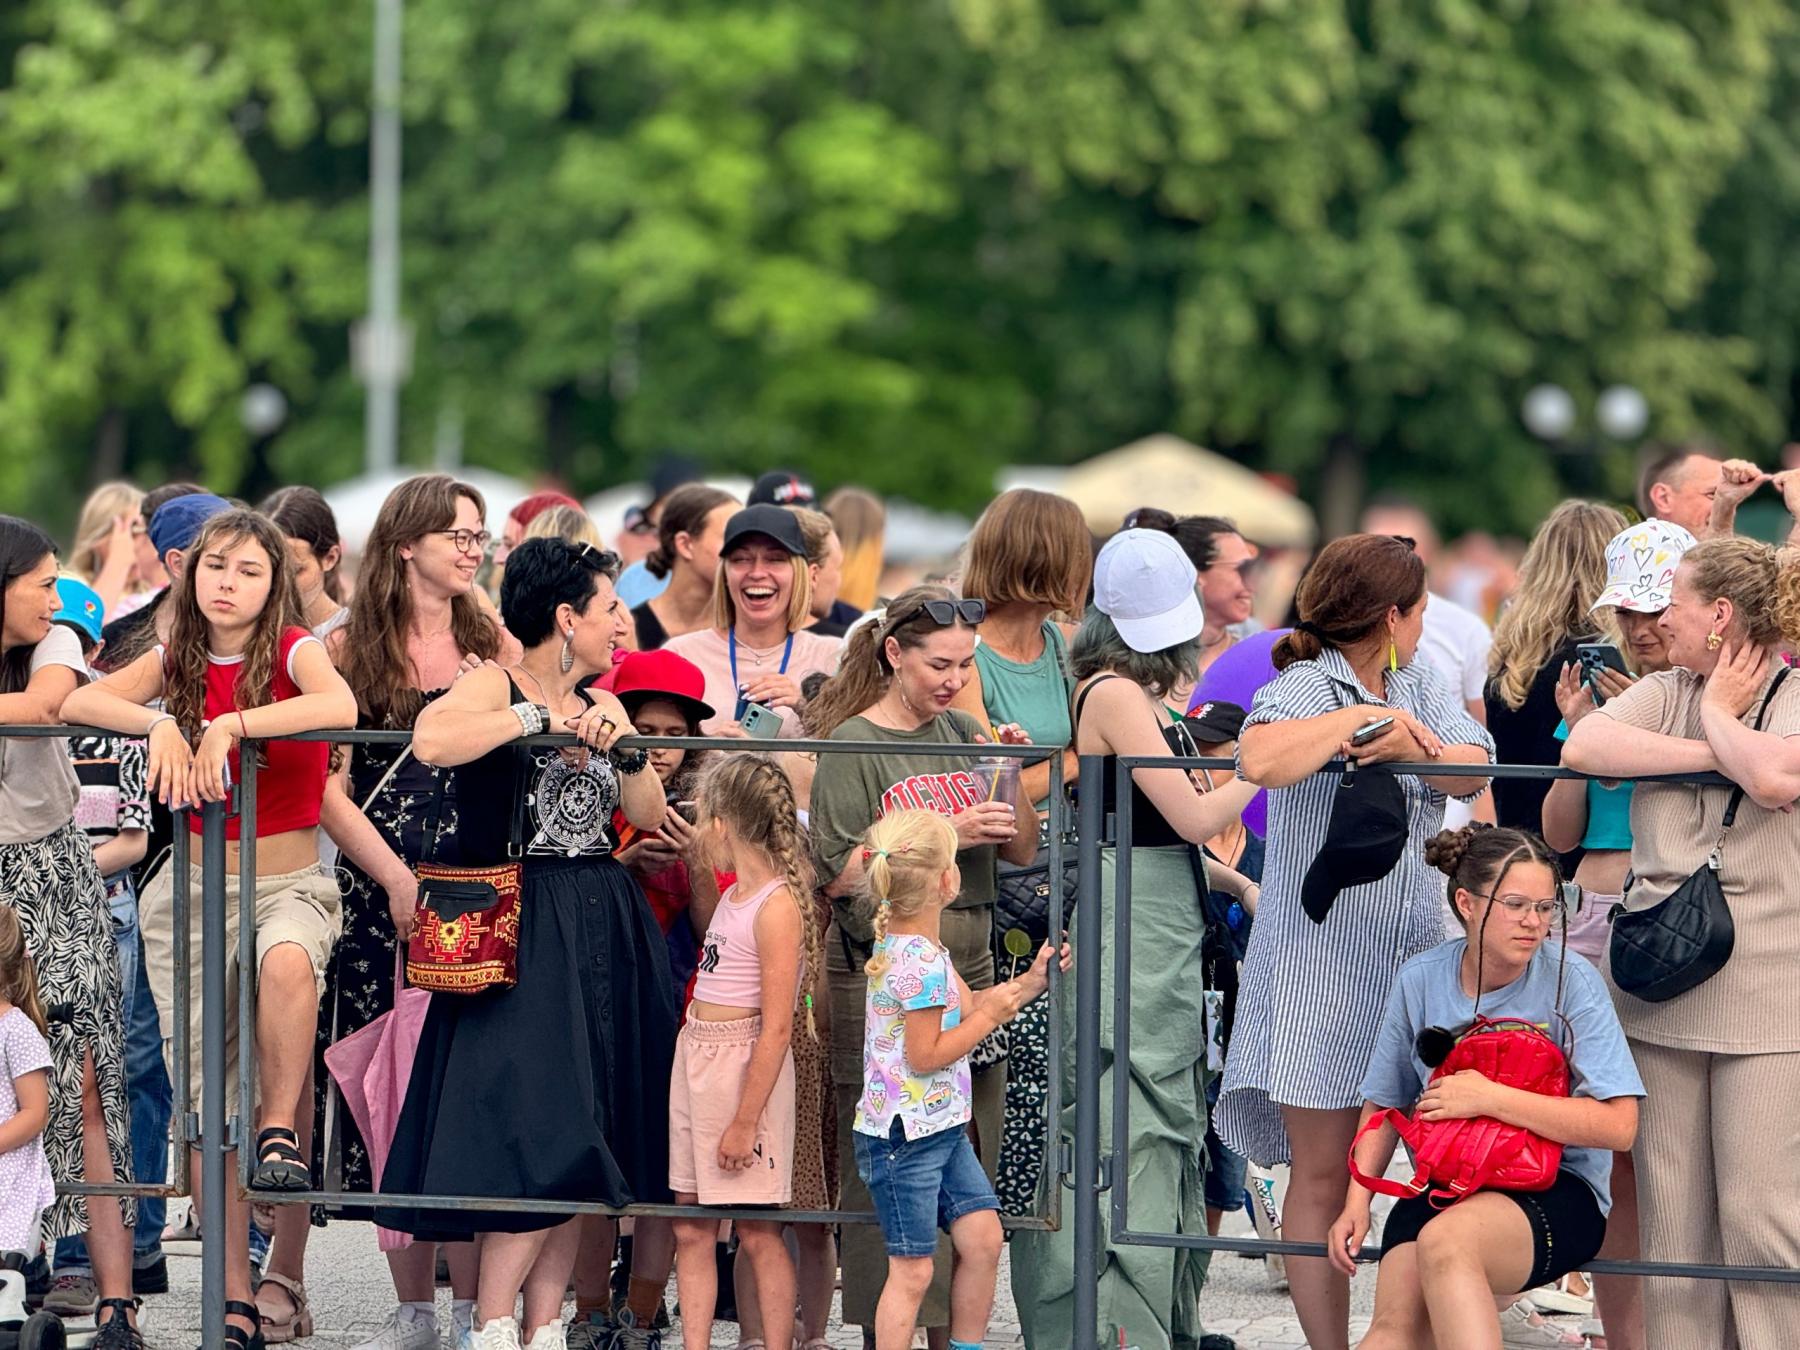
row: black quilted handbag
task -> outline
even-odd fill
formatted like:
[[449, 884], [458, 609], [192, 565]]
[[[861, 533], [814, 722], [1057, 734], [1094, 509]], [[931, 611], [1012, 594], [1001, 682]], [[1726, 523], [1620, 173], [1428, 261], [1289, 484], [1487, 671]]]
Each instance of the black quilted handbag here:
[[[1614, 983], [1622, 990], [1647, 1002], [1665, 1002], [1696, 987], [1722, 969], [1732, 954], [1735, 942], [1735, 927], [1719, 878], [1722, 848], [1745, 795], [1742, 787], [1734, 788], [1722, 820], [1719, 837], [1704, 864], [1658, 905], [1636, 912], [1614, 905], [1608, 955]], [[1769, 707], [1790, 668], [1784, 666], [1776, 673], [1754, 725], [1760, 731]]]
[[[1030, 939], [1033, 952], [1049, 939], [1052, 877], [1049, 847], [1043, 845], [1030, 865], [1012, 865], [1002, 861], [998, 870], [994, 922], [997, 951], [1004, 934], [1014, 928], [1022, 929]], [[1062, 916], [1065, 926], [1070, 922], [1077, 896], [1077, 848], [1071, 843], [1066, 843], [1062, 851], [1060, 878], [1062, 894]]]

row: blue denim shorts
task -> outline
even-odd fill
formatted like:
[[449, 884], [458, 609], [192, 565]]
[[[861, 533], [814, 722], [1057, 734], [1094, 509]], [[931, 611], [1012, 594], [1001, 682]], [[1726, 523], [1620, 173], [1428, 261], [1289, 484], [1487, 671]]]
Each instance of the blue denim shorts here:
[[890, 1257], [930, 1257], [936, 1253], [939, 1232], [971, 1212], [1000, 1209], [997, 1197], [964, 1128], [954, 1127], [908, 1141], [901, 1121], [896, 1119], [886, 1140], [858, 1132], [853, 1137], [858, 1172], [870, 1192]]

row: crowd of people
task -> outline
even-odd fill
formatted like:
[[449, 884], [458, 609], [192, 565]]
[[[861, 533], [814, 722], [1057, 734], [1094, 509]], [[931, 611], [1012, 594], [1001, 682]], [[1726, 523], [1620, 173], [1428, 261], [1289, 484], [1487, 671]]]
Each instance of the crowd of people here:
[[[1606, 503], [1564, 502], [1531, 539], [1497, 624], [1448, 598], [1432, 522], [1412, 503], [1387, 499], [1310, 562], [1282, 629], [1251, 620], [1259, 550], [1229, 520], [1141, 508], [1097, 540], [1073, 501], [1024, 488], [997, 497], [944, 573], [880, 600], [881, 504], [854, 487], [821, 501], [800, 475], [766, 473], [744, 501], [704, 484], [674, 485], [612, 531], [551, 491], [492, 521], [478, 491], [442, 474], [402, 482], [352, 559], [323, 496], [290, 486], [252, 508], [186, 483], [95, 491], [67, 554], [34, 523], [0, 515], [0, 725], [80, 726], [80, 735], [0, 738], [0, 1248], [47, 1264], [46, 1308], [96, 1321], [99, 1350], [134, 1350], [141, 1297], [168, 1289], [162, 1201], [69, 1193], [67, 1184], [163, 1181], [174, 1149], [199, 1145], [173, 1113], [173, 1051], [186, 1018], [190, 1111], [218, 1091], [254, 1159], [223, 1211], [227, 1343], [250, 1350], [312, 1336], [306, 1245], [315, 1222], [365, 1223], [393, 1278], [393, 1315], [366, 1350], [597, 1350], [710, 1345], [715, 1320], [737, 1320], [742, 1350], [821, 1350], [835, 1299], [874, 1350], [982, 1345], [1007, 1237], [999, 1218], [1046, 1212], [1076, 1105], [1074, 1000], [1040, 997], [1075, 962], [1102, 961], [1101, 1097], [1125, 1074], [1131, 1218], [1136, 1229], [1199, 1235], [1247, 1204], [1246, 1168], [1289, 1167], [1282, 1236], [1327, 1247], [1285, 1269], [1309, 1346], [1348, 1350], [1350, 1280], [1373, 1227], [1382, 1247], [1368, 1347], [1780, 1345], [1797, 1306], [1790, 1285], [1583, 1275], [1598, 1256], [1800, 1267], [1799, 1166], [1784, 1126], [1794, 1048], [1776, 1015], [1793, 977], [1784, 881], [1800, 858], [1800, 682], [1784, 680], [1800, 634], [1800, 558], [1733, 533], [1737, 505], [1767, 486], [1800, 515], [1800, 479], [1686, 448], [1647, 463], [1635, 520]], [[241, 818], [226, 820], [227, 994], [255, 988], [252, 1045], [229, 1013], [224, 1081], [201, 1076], [199, 998], [178, 999], [204, 948], [197, 902], [179, 923], [173, 840], [255, 771], [253, 965], [238, 966]], [[1202, 1324], [1207, 1253], [1113, 1242], [1102, 1221], [1098, 1343], [1224, 1350]], [[1479, 1117], [1550, 1159], [1527, 1185], [1495, 1174], [1454, 1193], [1386, 1180], [1399, 1138]], [[1011, 1291], [1028, 1347], [1080, 1345], [1069, 1226], [1012, 1232]], [[1076, 894], [1070, 785], [1084, 756], [1107, 762], [1097, 952], [1068, 940]], [[1620, 921], [1709, 903], [1736, 941], [1656, 983]], [[1561, 1094], [1438, 1067], [1498, 1026], [1562, 1065]], [[738, 1219], [570, 1216], [481, 1200], [721, 1206]], [[1113, 989], [1118, 820], [1130, 817], [1130, 989]], [[1238, 771], [1139, 768], [1121, 801], [1113, 761], [1169, 755], [1234, 759]], [[379, 1035], [386, 1077], [350, 1083], [345, 1047]], [[1586, 779], [1490, 779], [1493, 762], [1570, 766]], [[285, 737], [355, 728], [398, 734], [349, 747]], [[637, 736], [739, 740], [728, 750], [635, 746]], [[873, 1211], [873, 1226], [788, 1221], [836, 1209]], [[1129, 1063], [1113, 1054], [1117, 1009], [1131, 1019]], [[238, 1101], [239, 1055], [254, 1059], [255, 1100]], [[451, 1326], [437, 1326], [437, 1284], [451, 1286]], [[253, 1203], [324, 1188], [329, 1203]]]

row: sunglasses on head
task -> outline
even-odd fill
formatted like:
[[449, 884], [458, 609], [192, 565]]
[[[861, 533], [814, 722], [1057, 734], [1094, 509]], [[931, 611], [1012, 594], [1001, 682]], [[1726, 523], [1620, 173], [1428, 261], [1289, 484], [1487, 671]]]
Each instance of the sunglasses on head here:
[[987, 613], [985, 600], [977, 598], [959, 600], [937, 599], [924, 601], [916, 611], [899, 622], [910, 622], [922, 615], [928, 617], [939, 626], [952, 626], [959, 618], [969, 625], [978, 625], [985, 621]]

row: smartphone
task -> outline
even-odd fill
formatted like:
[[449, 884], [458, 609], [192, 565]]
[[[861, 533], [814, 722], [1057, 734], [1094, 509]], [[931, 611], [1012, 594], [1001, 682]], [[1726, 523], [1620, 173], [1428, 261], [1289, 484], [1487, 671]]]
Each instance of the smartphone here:
[[1368, 722], [1356, 731], [1349, 740], [1351, 744], [1358, 747], [1366, 745], [1381, 735], [1393, 725], [1395, 720], [1391, 715]]
[[1576, 652], [1584, 681], [1591, 684], [1602, 667], [1609, 668], [1622, 675], [1629, 675], [1620, 650], [1615, 645], [1607, 643], [1579, 643]]
[[783, 720], [780, 714], [771, 708], [746, 700], [744, 711], [740, 717], [739, 724], [748, 736], [753, 738], [774, 739], [780, 735]]
[[690, 825], [694, 825], [696, 821], [696, 802], [692, 800], [680, 800], [672, 803], [674, 810]]

